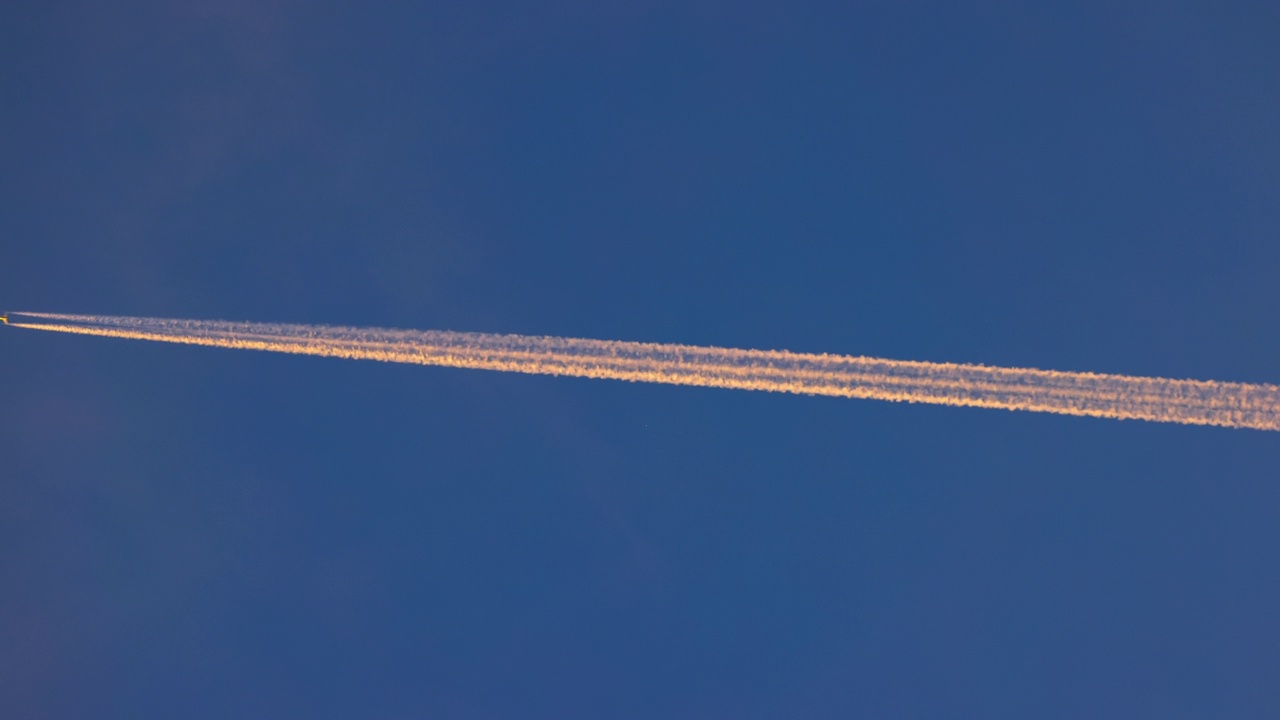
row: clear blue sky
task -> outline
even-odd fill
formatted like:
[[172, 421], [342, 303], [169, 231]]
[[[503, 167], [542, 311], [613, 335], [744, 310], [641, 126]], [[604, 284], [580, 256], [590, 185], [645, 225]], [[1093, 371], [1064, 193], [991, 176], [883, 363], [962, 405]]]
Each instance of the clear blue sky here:
[[[1273, 2], [908, 3], [614, 3], [18, 2], [0, 8], [0, 305], [8, 309], [557, 334], [1272, 383], [1280, 381], [1280, 6]], [[1280, 715], [1280, 436], [1268, 433], [346, 362], [0, 330], [0, 716], [16, 718], [381, 717], [841, 718], [854, 717], [1275, 717]]]

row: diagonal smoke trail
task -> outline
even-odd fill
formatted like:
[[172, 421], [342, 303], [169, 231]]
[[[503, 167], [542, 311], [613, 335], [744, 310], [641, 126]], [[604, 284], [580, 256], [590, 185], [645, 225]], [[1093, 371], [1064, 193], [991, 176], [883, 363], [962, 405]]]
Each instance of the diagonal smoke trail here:
[[862, 357], [663, 344], [495, 334], [39, 313], [10, 313], [7, 323], [21, 328], [218, 347], [504, 371], [952, 405], [1280, 431], [1280, 389], [1277, 385], [1185, 380], [961, 364], [902, 361]]

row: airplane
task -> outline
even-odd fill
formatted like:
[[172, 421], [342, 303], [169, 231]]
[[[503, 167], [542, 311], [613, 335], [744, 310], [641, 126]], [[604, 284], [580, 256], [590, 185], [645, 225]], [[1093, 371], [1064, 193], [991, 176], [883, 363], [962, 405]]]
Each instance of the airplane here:
[[2, 322], [7, 325], [8, 323], [8, 316], [9, 315], [5, 314], [4, 315], [0, 315], [0, 322]]

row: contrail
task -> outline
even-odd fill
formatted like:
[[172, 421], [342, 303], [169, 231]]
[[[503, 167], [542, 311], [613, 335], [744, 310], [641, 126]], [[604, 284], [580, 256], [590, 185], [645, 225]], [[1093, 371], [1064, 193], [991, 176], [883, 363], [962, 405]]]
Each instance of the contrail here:
[[24, 312], [8, 314], [7, 324], [20, 328], [217, 347], [527, 373], [951, 405], [1280, 431], [1280, 386], [985, 366], [981, 365], [906, 361], [853, 356], [536, 336], [130, 317], [75, 315]]

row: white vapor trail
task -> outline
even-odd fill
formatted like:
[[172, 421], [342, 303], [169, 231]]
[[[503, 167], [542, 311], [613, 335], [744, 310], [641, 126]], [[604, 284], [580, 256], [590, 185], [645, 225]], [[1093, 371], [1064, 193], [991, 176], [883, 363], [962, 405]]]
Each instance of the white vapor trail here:
[[889, 360], [865, 357], [536, 336], [130, 317], [75, 315], [22, 312], [8, 315], [8, 325], [30, 329], [239, 349], [529, 373], [964, 406], [1280, 431], [1280, 387], [1275, 385], [1174, 379], [963, 364]]

